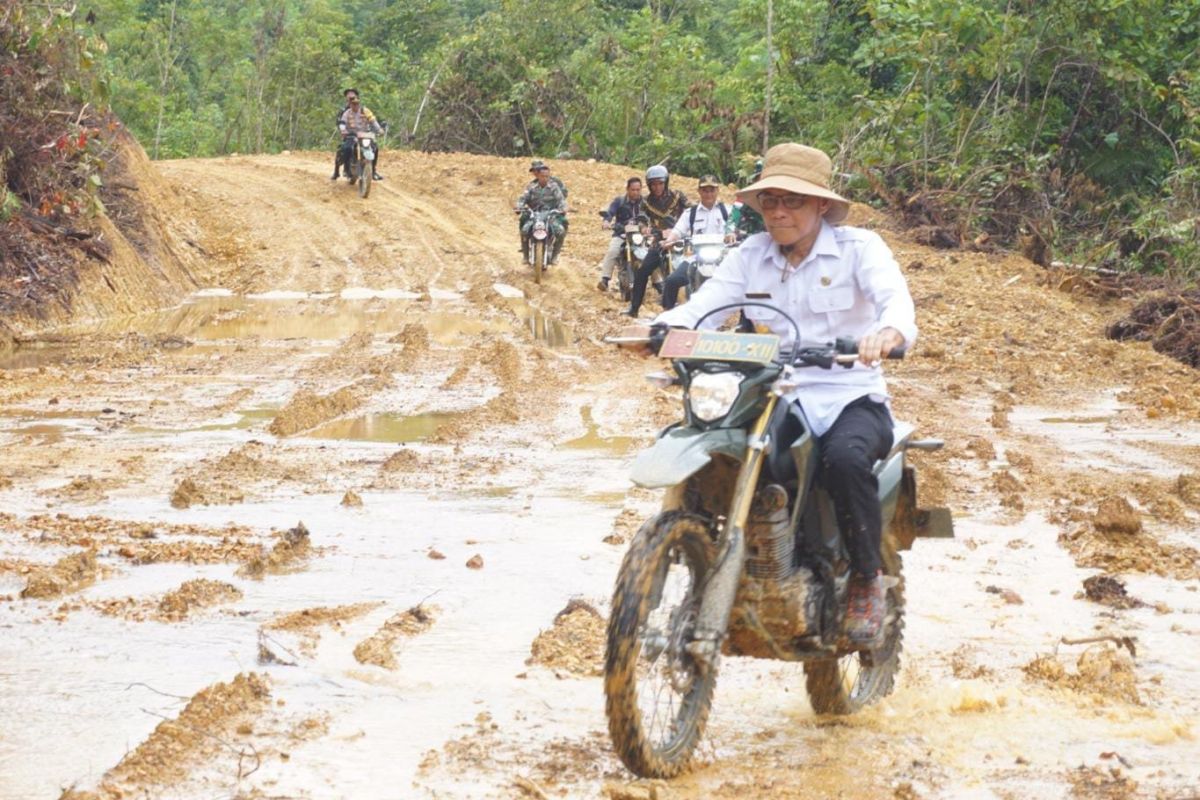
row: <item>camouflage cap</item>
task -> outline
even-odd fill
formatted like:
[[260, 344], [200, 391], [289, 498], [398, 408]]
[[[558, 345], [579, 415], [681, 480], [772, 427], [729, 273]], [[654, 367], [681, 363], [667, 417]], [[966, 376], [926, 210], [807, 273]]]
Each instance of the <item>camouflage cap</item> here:
[[545, 162], [541, 160], [533, 160], [530, 167], [529, 172], [536, 172], [544, 169], [548, 170], [549, 168]]
[[708, 187], [713, 187], [720, 188], [721, 184], [715, 175], [707, 174], [700, 178], [698, 186], [701, 188]]

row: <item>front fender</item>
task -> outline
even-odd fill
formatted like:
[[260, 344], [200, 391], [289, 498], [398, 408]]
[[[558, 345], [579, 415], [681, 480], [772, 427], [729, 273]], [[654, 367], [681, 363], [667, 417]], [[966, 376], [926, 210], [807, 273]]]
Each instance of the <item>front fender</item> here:
[[652, 446], [638, 454], [631, 469], [631, 481], [644, 488], [662, 488], [674, 486], [681, 483], [709, 463], [713, 453], [722, 453], [740, 461], [745, 455], [747, 437], [745, 431], [740, 429], [722, 428], [704, 431], [688, 427], [672, 428], [659, 438]]

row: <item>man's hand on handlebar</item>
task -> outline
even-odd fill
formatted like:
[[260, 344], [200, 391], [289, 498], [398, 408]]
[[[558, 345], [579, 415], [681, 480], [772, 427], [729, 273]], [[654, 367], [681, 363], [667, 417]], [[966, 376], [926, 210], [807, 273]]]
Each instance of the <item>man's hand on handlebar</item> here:
[[865, 335], [858, 342], [859, 361], [865, 365], [870, 366], [878, 363], [889, 356], [892, 351], [903, 346], [905, 342], [903, 335], [895, 329], [890, 327], [886, 327], [876, 332]]

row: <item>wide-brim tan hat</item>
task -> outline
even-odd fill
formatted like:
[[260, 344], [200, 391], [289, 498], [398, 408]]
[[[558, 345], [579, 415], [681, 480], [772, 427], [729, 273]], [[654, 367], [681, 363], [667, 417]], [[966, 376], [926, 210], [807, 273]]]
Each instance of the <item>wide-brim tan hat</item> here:
[[794, 143], [785, 143], [774, 146], [767, 151], [760, 179], [737, 192], [738, 199], [759, 213], [763, 210], [758, 201], [758, 193], [767, 189], [778, 189], [821, 198], [826, 198], [832, 201], [824, 216], [829, 223], [836, 223], [845, 219], [849, 210], [849, 201], [829, 189], [832, 166], [831, 160], [822, 150]]

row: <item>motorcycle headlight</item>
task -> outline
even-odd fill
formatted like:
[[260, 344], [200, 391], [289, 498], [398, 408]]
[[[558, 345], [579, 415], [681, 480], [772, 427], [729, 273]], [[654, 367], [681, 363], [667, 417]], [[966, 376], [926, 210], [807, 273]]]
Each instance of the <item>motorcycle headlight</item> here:
[[731, 409], [739, 394], [742, 377], [738, 373], [728, 372], [702, 373], [696, 375], [690, 383], [688, 394], [688, 400], [692, 415], [706, 422], [712, 422], [726, 415]]
[[633, 233], [631, 239], [632, 243], [635, 245], [641, 245], [644, 240], [644, 236], [640, 233]]
[[715, 262], [721, 260], [722, 254], [724, 248], [717, 246], [701, 247], [698, 252], [699, 259], [708, 262]]

